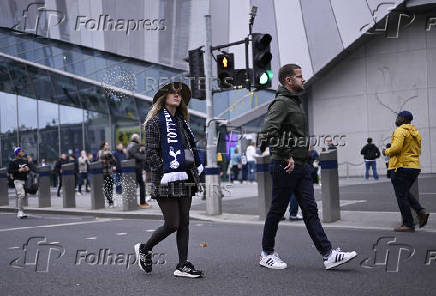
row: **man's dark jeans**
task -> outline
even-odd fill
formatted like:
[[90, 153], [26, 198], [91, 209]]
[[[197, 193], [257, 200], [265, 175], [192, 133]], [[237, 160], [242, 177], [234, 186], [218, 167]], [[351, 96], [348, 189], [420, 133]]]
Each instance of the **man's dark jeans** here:
[[281, 160], [271, 160], [270, 171], [272, 175], [272, 204], [266, 218], [263, 235], [262, 247], [265, 252], [269, 253], [274, 251], [275, 238], [278, 228], [278, 224], [285, 212], [288, 204], [290, 196], [294, 193], [297, 199], [298, 205], [301, 207], [304, 221], [309, 234], [315, 246], [322, 256], [328, 256], [332, 248], [331, 244], [326, 235], [319, 219], [317, 205], [314, 198], [314, 194], [312, 174], [312, 169], [310, 165], [300, 166], [296, 165], [292, 173], [288, 174], [284, 169], [288, 162]]
[[392, 169], [391, 174], [391, 181], [393, 185], [398, 204], [402, 217], [403, 225], [410, 227], [415, 227], [414, 219], [411, 212], [411, 208], [413, 208], [417, 214], [423, 209], [420, 204], [413, 195], [409, 191], [419, 174], [421, 170], [398, 168], [395, 173]]

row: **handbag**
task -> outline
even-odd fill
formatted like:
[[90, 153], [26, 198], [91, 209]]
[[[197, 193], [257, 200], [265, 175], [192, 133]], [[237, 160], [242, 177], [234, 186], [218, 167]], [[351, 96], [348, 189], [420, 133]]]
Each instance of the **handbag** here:
[[186, 131], [182, 126], [182, 133], [183, 133], [187, 143], [186, 143], [188, 147], [184, 149], [185, 161], [185, 168], [187, 169], [191, 169], [195, 167], [195, 161], [194, 156], [189, 139], [188, 134], [187, 136]]
[[184, 149], [185, 159], [185, 167], [188, 169], [190, 169], [194, 167], [195, 163], [193, 152], [189, 147], [188, 149]]

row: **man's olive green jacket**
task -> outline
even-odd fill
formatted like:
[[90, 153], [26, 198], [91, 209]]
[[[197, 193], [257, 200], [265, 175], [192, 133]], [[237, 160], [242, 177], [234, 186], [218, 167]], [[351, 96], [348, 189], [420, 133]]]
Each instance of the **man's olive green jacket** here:
[[292, 156], [296, 165], [304, 165], [308, 159], [308, 145], [309, 138], [307, 132], [306, 116], [303, 109], [301, 100], [299, 96], [290, 92], [287, 88], [280, 86], [277, 91], [275, 99], [269, 105], [264, 124], [259, 137], [260, 141], [267, 141], [272, 159], [288, 159]]

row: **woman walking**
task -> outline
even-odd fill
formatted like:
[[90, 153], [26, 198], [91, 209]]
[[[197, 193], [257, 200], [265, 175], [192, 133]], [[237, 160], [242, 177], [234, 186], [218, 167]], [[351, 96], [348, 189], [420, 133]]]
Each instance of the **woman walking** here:
[[109, 208], [113, 208], [113, 187], [114, 181], [112, 175], [113, 171], [116, 170], [116, 160], [112, 153], [110, 149], [109, 143], [104, 142], [100, 145], [100, 149], [98, 153], [98, 160], [102, 162], [103, 164], [104, 189], [104, 194], [109, 204]]
[[[232, 155], [231, 156], [231, 172], [230, 181], [232, 184], [234, 180], [238, 180], [239, 173], [242, 167], [241, 160], [241, 156], [239, 153], [238, 147], [237, 149], [236, 147]], [[242, 185], [242, 177], [240, 180], [240, 181]]]
[[191, 97], [191, 92], [186, 84], [179, 82], [175, 82], [166, 85], [157, 92], [153, 99], [153, 106], [147, 115], [145, 123], [146, 147], [146, 162], [151, 170], [152, 198], [156, 199], [164, 217], [164, 225], [155, 230], [149, 240], [145, 243], [137, 243], [134, 248], [140, 269], [146, 272], [152, 272], [152, 248], [172, 233], [176, 232], [176, 237], [179, 261], [174, 272], [174, 276], [197, 278], [203, 275], [202, 271], [195, 269], [194, 265], [188, 261], [189, 219], [189, 213], [191, 205], [192, 197], [199, 189], [199, 175], [203, 170], [192, 132], [189, 125], [188, 103]]
[[88, 171], [88, 167], [89, 169], [90, 162], [87, 155], [85, 150], [81, 150], [81, 155], [78, 160], [79, 174], [79, 180], [78, 191], [81, 196], [82, 192], [82, 189], [81, 191], [82, 186], [85, 182], [86, 181], [85, 191], [89, 193]]

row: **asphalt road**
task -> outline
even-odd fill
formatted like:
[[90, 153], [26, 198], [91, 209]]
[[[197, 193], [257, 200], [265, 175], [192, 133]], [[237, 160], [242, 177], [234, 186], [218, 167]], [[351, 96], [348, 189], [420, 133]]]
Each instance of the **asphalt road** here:
[[[396, 234], [387, 231], [336, 229], [328, 229], [327, 234], [335, 247], [339, 246], [346, 250], [356, 250], [360, 254], [357, 259], [333, 271], [324, 270], [322, 261], [303, 227], [280, 226], [276, 248], [288, 265], [287, 270], [270, 270], [258, 266], [262, 226], [191, 221], [190, 259], [197, 267], [203, 269], [206, 275], [203, 279], [174, 278], [172, 274], [177, 262], [177, 253], [174, 234], [153, 249], [161, 254], [151, 274], [145, 274], [135, 265], [126, 265], [127, 261], [133, 262], [133, 245], [148, 238], [151, 230], [160, 225], [163, 221], [143, 220], [112, 220], [83, 217], [45, 215], [32, 216], [26, 220], [17, 220], [13, 214], [0, 214], [0, 287], [1, 295], [147, 295], [368, 295], [433, 295], [436, 285], [436, 234], [423, 232]], [[104, 260], [104, 249], [111, 249], [107, 253], [117, 254], [116, 261]], [[380, 237], [385, 237], [376, 246], [377, 256], [374, 260], [374, 245]], [[426, 257], [435, 258], [426, 266]], [[360, 263], [369, 257], [366, 265]], [[204, 242], [208, 243], [206, 247], [200, 246]], [[35, 265], [36, 253], [39, 257]], [[386, 253], [388, 260], [384, 265]]]

